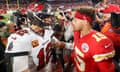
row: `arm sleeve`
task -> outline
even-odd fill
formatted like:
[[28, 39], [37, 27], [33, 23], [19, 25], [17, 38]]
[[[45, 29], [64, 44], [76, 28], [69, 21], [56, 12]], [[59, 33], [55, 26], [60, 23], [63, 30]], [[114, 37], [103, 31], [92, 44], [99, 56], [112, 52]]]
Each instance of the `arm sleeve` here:
[[73, 48], [73, 44], [71, 43], [65, 43], [65, 48], [70, 49], [72, 50]]
[[[68, 49], [73, 49], [73, 45], [74, 44], [65, 42], [59, 41], [54, 35], [52, 38], [52, 42], [51, 40], [52, 43], [59, 42], [61, 43], [61, 46]], [[63, 45], [64, 46], [62, 46], [62, 45]]]
[[96, 62], [100, 72], [114, 72], [115, 68], [114, 64], [112, 60], [113, 56], [114, 58], [115, 52], [113, 46], [113, 42], [112, 44], [111, 40], [107, 39], [102, 39], [104, 40], [101, 40], [98, 44], [96, 48], [93, 49], [95, 49], [93, 57], [94, 61]]
[[12, 43], [12, 41], [13, 41], [11, 37], [13, 35], [10, 35], [7, 40], [8, 40], [5, 50], [5, 52], [8, 52], [8, 48], [11, 47]]
[[52, 38], [52, 41], [56, 41], [54, 42], [59, 41], [54, 35]]
[[99, 68], [100, 71], [98, 72], [115, 72], [115, 66], [113, 62], [112, 63], [112, 59], [107, 59], [109, 60], [100, 61], [102, 62], [97, 62], [97, 64]]
[[74, 40], [75, 44], [80, 37], [80, 32], [78, 31], [74, 31]]

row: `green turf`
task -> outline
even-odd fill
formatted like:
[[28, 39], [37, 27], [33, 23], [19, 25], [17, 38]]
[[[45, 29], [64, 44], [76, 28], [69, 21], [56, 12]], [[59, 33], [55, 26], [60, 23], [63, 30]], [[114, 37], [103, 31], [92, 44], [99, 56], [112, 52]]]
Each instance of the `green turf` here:
[[1, 15], [5, 17], [5, 19], [4, 20], [0, 20], [0, 22], [2, 22], [7, 23], [10, 18], [11, 14], [3, 14]]

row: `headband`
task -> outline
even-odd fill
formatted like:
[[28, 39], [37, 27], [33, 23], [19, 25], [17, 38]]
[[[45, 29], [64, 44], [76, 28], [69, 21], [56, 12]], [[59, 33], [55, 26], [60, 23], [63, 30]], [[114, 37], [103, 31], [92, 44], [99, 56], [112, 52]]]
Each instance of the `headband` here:
[[74, 17], [82, 20], [86, 20], [91, 23], [92, 21], [92, 19], [90, 18], [91, 17], [85, 14], [81, 14], [78, 12], [76, 12]]

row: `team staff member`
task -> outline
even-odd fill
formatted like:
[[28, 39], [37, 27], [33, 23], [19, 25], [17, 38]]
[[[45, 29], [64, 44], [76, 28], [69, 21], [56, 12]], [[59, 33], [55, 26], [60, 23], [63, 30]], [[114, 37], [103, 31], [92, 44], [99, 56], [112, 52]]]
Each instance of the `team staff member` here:
[[[91, 7], [81, 7], [80, 9], [76, 11], [74, 18], [74, 21], [73, 19], [72, 24], [74, 32], [74, 46], [73, 48], [74, 52], [72, 53], [72, 57], [74, 61], [76, 69], [77, 72], [115, 72], [114, 69], [115, 69], [114, 64], [112, 60], [112, 57], [114, 57], [115, 52], [114, 50], [112, 41], [107, 37], [101, 33], [94, 30], [92, 28], [91, 24], [92, 22], [95, 18], [95, 10]], [[62, 42], [57, 42], [57, 46], [66, 46], [64, 47], [68, 46]]]

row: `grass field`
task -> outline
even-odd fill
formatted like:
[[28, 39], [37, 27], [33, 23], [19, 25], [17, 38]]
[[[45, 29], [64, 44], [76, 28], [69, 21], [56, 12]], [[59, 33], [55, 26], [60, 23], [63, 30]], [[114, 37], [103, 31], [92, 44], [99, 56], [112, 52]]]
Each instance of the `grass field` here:
[[0, 22], [2, 22], [7, 23], [10, 18], [11, 14], [0, 14], [6, 18], [4, 20], [0, 20]]

